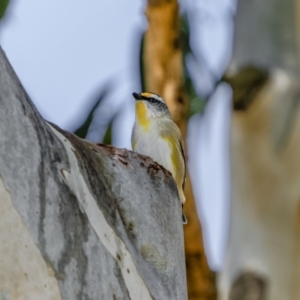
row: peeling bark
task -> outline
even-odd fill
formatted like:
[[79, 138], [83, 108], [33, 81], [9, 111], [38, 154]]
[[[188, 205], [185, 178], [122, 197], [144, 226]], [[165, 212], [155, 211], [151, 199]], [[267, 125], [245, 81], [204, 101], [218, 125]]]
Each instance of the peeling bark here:
[[149, 158], [124, 149], [118, 149], [103, 145], [95, 145], [44, 121], [37, 111], [15, 75], [2, 50], [0, 49], [0, 236], [0, 298], [9, 299], [130, 299], [187, 299], [183, 233], [181, 221], [181, 209], [175, 182], [169, 173]]
[[232, 300], [262, 300], [266, 299], [266, 291], [267, 283], [265, 279], [260, 277], [258, 274], [254, 274], [250, 272], [245, 272], [247, 273], [243, 273], [235, 280], [231, 289], [229, 299]]
[[[176, 0], [149, 0], [146, 11], [146, 15], [148, 19], [149, 25], [145, 35], [143, 56], [145, 75], [145, 85], [147, 90], [157, 93], [164, 98], [170, 110], [172, 116], [181, 131], [184, 142], [186, 137], [187, 111], [188, 113], [189, 102], [184, 90], [183, 79], [182, 51], [180, 45], [180, 31], [179, 8], [178, 4]], [[187, 200], [184, 209], [188, 222], [184, 227], [185, 237], [185, 247], [187, 271], [188, 289], [189, 300], [198, 299], [216, 299], [215, 275], [209, 268], [206, 257], [203, 244], [201, 227], [197, 213], [191, 185], [189, 177], [187, 179], [185, 195]]]

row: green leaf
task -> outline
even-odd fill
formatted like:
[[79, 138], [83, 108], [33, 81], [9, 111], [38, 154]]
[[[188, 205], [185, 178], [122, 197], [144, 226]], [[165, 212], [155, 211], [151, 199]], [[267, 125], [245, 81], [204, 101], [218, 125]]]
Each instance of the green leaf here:
[[112, 127], [113, 121], [111, 121], [107, 128], [106, 132], [104, 136], [103, 141], [104, 144], [111, 145], [112, 143]]
[[103, 90], [98, 97], [92, 107], [92, 108], [88, 114], [88, 115], [83, 124], [78, 128], [74, 131], [74, 134], [81, 138], [85, 138], [87, 134], [89, 127], [93, 119], [93, 115], [95, 111], [99, 105], [107, 95], [109, 91], [109, 89], [108, 85], [106, 85]]
[[0, 19], [2, 19], [8, 6], [9, 2], [9, 0], [0, 0]]
[[145, 70], [143, 61], [144, 47], [144, 41], [145, 33], [143, 33], [141, 39], [140, 45], [139, 62], [139, 67], [140, 75], [141, 85], [142, 91], [146, 91], [145, 74]]
[[198, 96], [195, 90], [194, 85], [185, 63], [187, 55], [192, 55], [193, 58], [196, 64], [197, 62], [196, 58], [190, 45], [190, 26], [188, 16], [189, 15], [185, 14], [181, 15], [181, 16], [181, 44], [183, 55], [183, 64], [184, 86], [190, 100], [189, 105], [189, 109], [188, 118], [197, 113], [203, 113], [204, 109], [206, 103], [204, 99]]

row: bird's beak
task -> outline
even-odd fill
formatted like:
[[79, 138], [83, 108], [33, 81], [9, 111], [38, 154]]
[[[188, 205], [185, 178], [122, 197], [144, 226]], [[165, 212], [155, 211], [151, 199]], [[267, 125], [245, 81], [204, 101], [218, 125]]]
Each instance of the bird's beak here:
[[132, 94], [135, 99], [138, 100], [142, 100], [142, 98], [140, 94], [134, 92], [133, 94]]

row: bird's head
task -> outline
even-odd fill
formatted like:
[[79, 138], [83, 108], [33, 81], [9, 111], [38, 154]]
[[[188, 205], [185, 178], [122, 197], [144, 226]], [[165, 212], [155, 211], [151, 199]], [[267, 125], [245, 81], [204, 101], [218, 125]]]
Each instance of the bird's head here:
[[168, 108], [163, 98], [158, 95], [154, 93], [146, 92], [142, 92], [144, 93], [133, 93], [133, 97], [135, 98], [136, 102], [136, 110], [137, 114], [145, 114], [145, 116], [149, 118], [156, 117], [170, 116], [170, 113]]

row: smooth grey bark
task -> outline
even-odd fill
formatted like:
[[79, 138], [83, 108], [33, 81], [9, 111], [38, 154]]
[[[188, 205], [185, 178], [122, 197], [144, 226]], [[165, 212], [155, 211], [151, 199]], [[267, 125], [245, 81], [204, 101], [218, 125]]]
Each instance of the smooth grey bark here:
[[187, 295], [181, 208], [175, 183], [170, 174], [149, 158], [127, 150], [103, 145], [96, 145], [81, 139], [45, 121], [39, 114], [23, 88], [7, 60], [4, 52], [0, 49], [0, 245], [0, 256], [7, 258], [0, 260], [0, 298], [9, 299], [69, 299], [187, 299]]
[[299, 74], [298, 51], [299, 42], [297, 38], [297, 34], [299, 27], [299, 23], [297, 18], [299, 5], [297, 0], [253, 0], [249, 1], [245, 0], [239, 0], [235, 22], [235, 32], [233, 52], [233, 57], [231, 67], [236, 66], [239, 70], [242, 66], [249, 65], [255, 66], [269, 70], [273, 69], [274, 67], [292, 71]]
[[240, 0], [238, 4], [233, 58], [228, 73], [233, 88], [234, 98], [237, 102], [232, 117], [231, 144], [232, 196], [229, 241], [225, 262], [219, 278], [219, 295], [222, 300], [232, 299], [275, 300], [300, 298], [299, 282], [300, 278], [299, 218], [300, 192], [300, 138], [299, 39], [299, 0]]

